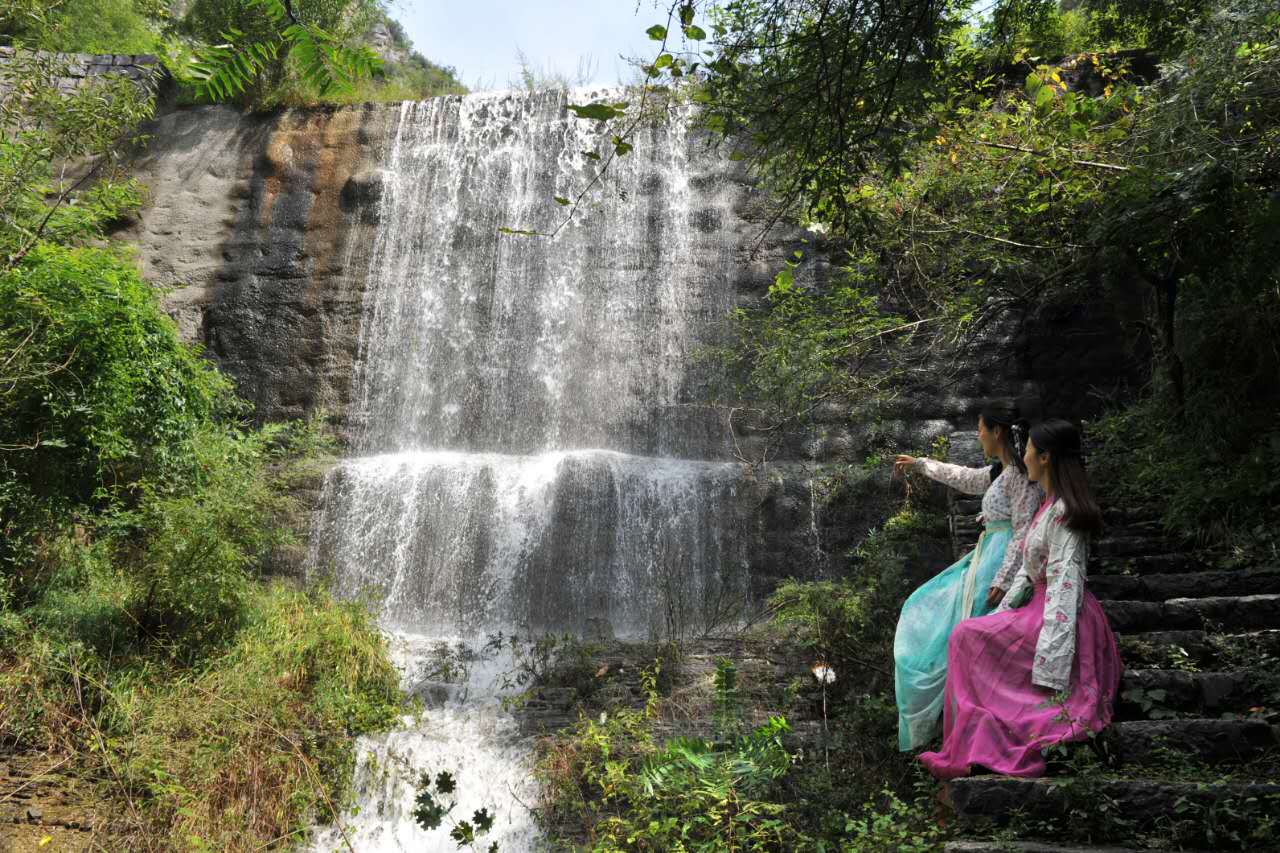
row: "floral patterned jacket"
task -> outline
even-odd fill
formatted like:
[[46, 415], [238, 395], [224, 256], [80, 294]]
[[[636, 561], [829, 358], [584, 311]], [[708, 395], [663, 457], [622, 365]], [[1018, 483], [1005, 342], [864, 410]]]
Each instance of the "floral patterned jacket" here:
[[1027, 532], [1021, 570], [996, 612], [1003, 612], [1017, 605], [1034, 584], [1045, 584], [1044, 619], [1037, 642], [1032, 674], [1034, 684], [1057, 691], [1067, 690], [1076, 650], [1076, 633], [1078, 613], [1083, 597], [1088, 549], [1088, 536], [1064, 525], [1065, 506], [1059, 499], [1040, 510]]
[[1011, 521], [1013, 532], [1001, 566], [994, 575], [991, 586], [1004, 590], [1009, 589], [1021, 564], [1024, 539], [1031, 520], [1044, 497], [1039, 486], [1029, 481], [1023, 473], [1012, 466], [1006, 467], [993, 481], [990, 476], [991, 467], [970, 468], [920, 457], [912, 468], [928, 477], [966, 494], [983, 494], [982, 519], [984, 523]]

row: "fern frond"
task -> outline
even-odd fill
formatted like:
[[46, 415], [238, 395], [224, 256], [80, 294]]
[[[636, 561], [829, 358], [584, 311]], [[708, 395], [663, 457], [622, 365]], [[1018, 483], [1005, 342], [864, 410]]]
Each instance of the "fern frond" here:
[[257, 7], [261, 9], [275, 22], [282, 25], [290, 20], [290, 15], [288, 9], [281, 0], [248, 0], [248, 5]]
[[224, 43], [205, 46], [196, 51], [195, 57], [180, 76], [195, 85], [198, 92], [214, 100], [224, 100], [241, 93], [278, 57], [283, 46], [304, 83], [321, 97], [337, 92], [350, 92], [357, 80], [374, 76], [382, 68], [383, 60], [368, 46], [347, 44], [339, 37], [316, 25], [300, 22], [285, 0], [246, 0], [249, 4], [262, 10], [279, 29], [276, 38], [245, 44], [245, 34], [235, 28], [221, 33]]
[[183, 76], [195, 84], [197, 91], [214, 100], [224, 100], [242, 92], [278, 54], [276, 45], [271, 42], [253, 42], [241, 44], [244, 34], [238, 30], [232, 29], [221, 34], [225, 42], [221, 44], [209, 45], [199, 49]]

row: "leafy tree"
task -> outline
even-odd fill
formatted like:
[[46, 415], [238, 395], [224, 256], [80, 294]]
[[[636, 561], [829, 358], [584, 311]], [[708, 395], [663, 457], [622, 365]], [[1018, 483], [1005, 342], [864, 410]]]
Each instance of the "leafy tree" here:
[[[997, 75], [962, 58], [982, 56], [980, 41], [957, 47], [944, 64], [953, 71], [925, 115], [916, 115], [917, 135], [894, 156], [871, 158], [846, 196], [849, 216], [809, 204], [819, 184], [803, 190], [808, 211], [850, 251], [837, 274], [819, 280], [785, 270], [765, 305], [745, 317], [740, 351], [754, 389], [767, 392], [785, 416], [828, 396], [875, 390], [858, 371], [884, 365], [874, 349], [843, 359], [879, 320], [898, 315], [904, 328], [930, 328], [932, 338], [964, 341], [1006, 313], [1046, 302], [1133, 304], [1135, 294], [1150, 307], [1144, 325], [1155, 355], [1151, 396], [1135, 419], [1110, 430], [1136, 465], [1115, 465], [1117, 476], [1166, 497], [1169, 524], [1185, 531], [1206, 530], [1209, 516], [1238, 518], [1246, 527], [1276, 505], [1276, 491], [1259, 475], [1276, 453], [1279, 289], [1273, 260], [1280, 237], [1280, 109], [1280, 17], [1269, 4], [1242, 0], [1202, 7], [1166, 45], [1186, 45], [1167, 65], [1164, 78], [1150, 86], [1128, 69], [1125, 58], [1092, 51], [1047, 65], [1034, 60], [1036, 44], [1025, 45]], [[851, 281], [870, 299], [849, 312], [837, 294]], [[1195, 472], [1208, 464], [1217, 472], [1211, 490]]]
[[703, 104], [708, 127], [738, 141], [736, 150], [748, 157], [788, 208], [797, 203], [819, 219], [843, 217], [850, 208], [850, 190], [878, 158], [897, 159], [925, 110], [936, 67], [960, 24], [961, 5], [938, 0], [901, 0], [889, 3], [860, 0], [769, 0], [733, 0], [712, 13], [713, 48], [706, 64], [702, 90], [694, 98]]
[[[100, 237], [103, 226], [136, 207], [141, 198], [137, 185], [120, 170], [120, 158], [136, 125], [153, 115], [153, 100], [146, 91], [123, 77], [108, 75], [92, 79], [74, 90], [65, 91], [57, 85], [66, 72], [66, 61], [51, 54], [19, 48], [0, 68], [0, 243], [4, 269], [14, 267], [42, 238], [72, 243]], [[55, 164], [77, 164], [78, 168], [55, 170]]]
[[1082, 0], [1077, 5], [1089, 14], [1104, 45], [1151, 48], [1163, 56], [1174, 56], [1186, 47], [1197, 27], [1203, 25], [1207, 16], [1214, 8], [1213, 0], [1163, 0], [1157, 3], [1144, 0]]
[[0, 633], [0, 742], [53, 749], [106, 784], [114, 844], [121, 849], [178, 848], [256, 851], [303, 833], [318, 818], [333, 817], [355, 760], [352, 736], [387, 727], [399, 716], [400, 692], [380, 634], [365, 609], [318, 594], [256, 584], [255, 576], [278, 547], [291, 543], [287, 522], [297, 510], [287, 493], [291, 463], [313, 441], [307, 429], [242, 430], [229, 381], [182, 341], [126, 249], [108, 239], [112, 223], [139, 207], [143, 191], [120, 167], [121, 156], [152, 109], [149, 93], [120, 77], [102, 76], [69, 91], [58, 87], [67, 61], [32, 47], [85, 49], [97, 35], [118, 51], [122, 22], [164, 29], [158, 16], [120, 1], [17, 2], [0, 4], [0, 35], [17, 47], [0, 66]]
[[368, 77], [382, 67], [382, 60], [368, 46], [358, 41], [380, 10], [373, 0], [314, 0], [296, 8], [292, 0], [198, 0], [185, 20], [186, 30], [204, 41], [189, 67], [181, 70], [181, 76], [195, 84], [199, 92], [218, 101], [242, 95], [252, 86], [278, 84], [291, 73], [321, 96], [350, 90], [358, 80]]
[[44, 495], [89, 501], [97, 490], [133, 480], [140, 470], [164, 469], [195, 428], [221, 410], [228, 394], [228, 382], [178, 340], [172, 321], [160, 310], [156, 297], [129, 260], [109, 250], [90, 248], [73, 249], [46, 244], [31, 252], [24, 262], [0, 274], [0, 331], [9, 347], [10, 364], [25, 364], [0, 387], [0, 441], [9, 471]]

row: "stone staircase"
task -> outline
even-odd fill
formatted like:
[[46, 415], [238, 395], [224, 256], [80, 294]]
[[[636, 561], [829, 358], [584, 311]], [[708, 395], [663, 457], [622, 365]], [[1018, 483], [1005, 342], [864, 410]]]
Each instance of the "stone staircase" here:
[[[1169, 542], [1160, 531], [1158, 506], [1138, 505], [1105, 510], [1106, 530], [1090, 550], [1089, 583], [1116, 631], [1125, 667], [1113, 725], [1091, 743], [1072, 745], [1051, 758], [1048, 777], [1028, 780], [989, 775], [954, 780], [947, 787], [965, 841], [948, 844], [949, 853], [998, 851], [1119, 853], [1126, 849], [1280, 850], [1280, 592], [1280, 567], [1222, 569]], [[978, 500], [953, 500], [953, 533], [960, 548], [976, 537]]]

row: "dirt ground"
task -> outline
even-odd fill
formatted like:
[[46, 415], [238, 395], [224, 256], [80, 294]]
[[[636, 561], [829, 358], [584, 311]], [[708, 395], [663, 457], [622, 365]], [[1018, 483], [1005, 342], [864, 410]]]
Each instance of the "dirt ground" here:
[[34, 752], [0, 753], [0, 853], [53, 853], [115, 850], [105, 835], [104, 803], [97, 796], [94, 786], [80, 777], [73, 758]]

